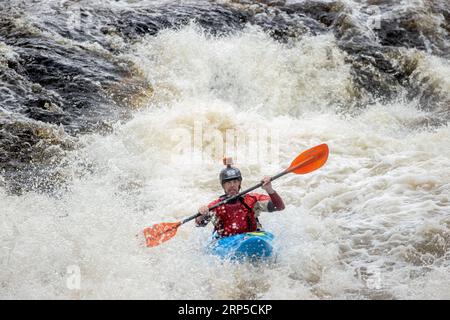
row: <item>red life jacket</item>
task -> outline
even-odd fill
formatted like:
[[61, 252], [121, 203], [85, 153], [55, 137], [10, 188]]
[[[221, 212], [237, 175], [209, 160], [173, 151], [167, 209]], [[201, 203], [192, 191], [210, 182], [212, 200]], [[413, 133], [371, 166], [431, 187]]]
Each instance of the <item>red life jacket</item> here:
[[[270, 201], [270, 196], [254, 193], [249, 193], [234, 202], [225, 204], [213, 210], [215, 213], [215, 231], [222, 237], [248, 232], [252, 232], [258, 230], [259, 223], [256, 217], [253, 209], [258, 201]], [[208, 205], [210, 207], [224, 199], [223, 196]]]

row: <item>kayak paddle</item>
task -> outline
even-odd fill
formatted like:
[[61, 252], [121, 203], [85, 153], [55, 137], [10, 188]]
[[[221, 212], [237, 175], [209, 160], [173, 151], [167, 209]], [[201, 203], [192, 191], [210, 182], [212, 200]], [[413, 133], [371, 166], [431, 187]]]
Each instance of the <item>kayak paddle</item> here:
[[[280, 173], [270, 178], [272, 181], [279, 178], [289, 173], [304, 174], [311, 172], [318, 169], [324, 165], [328, 158], [329, 150], [327, 144], [321, 144], [305, 151], [298, 155], [292, 162], [289, 167]], [[196, 213], [196, 214], [177, 222], [165, 223], [160, 223], [144, 229], [144, 235], [146, 239], [146, 243], [147, 247], [154, 247], [174, 237], [177, 231], [178, 227], [202, 215], [200, 213]], [[261, 182], [256, 185], [220, 202], [209, 208], [210, 211], [239, 197], [262, 186], [264, 182]]]

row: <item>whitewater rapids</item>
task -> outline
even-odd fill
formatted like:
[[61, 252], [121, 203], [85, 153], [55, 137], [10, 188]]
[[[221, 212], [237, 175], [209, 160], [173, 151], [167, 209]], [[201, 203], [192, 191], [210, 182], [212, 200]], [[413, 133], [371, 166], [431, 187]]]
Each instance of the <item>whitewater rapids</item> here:
[[[232, 34], [213, 36], [193, 21], [180, 28], [160, 30], [156, 35], [146, 35], [119, 54], [120, 59], [130, 61], [152, 88], [145, 106], [133, 111], [129, 119], [112, 123], [110, 133], [92, 132], [73, 138], [75, 147], [65, 152], [57, 170], [67, 184], [59, 190], [48, 193], [33, 190], [17, 194], [8, 191], [6, 178], [0, 178], [0, 299], [450, 299], [450, 131], [447, 118], [435, 126], [433, 120], [443, 114], [441, 109], [419, 108], [419, 99], [408, 100], [403, 93], [392, 100], [371, 103], [362, 108], [354, 106], [361, 93], [356, 91], [348, 53], [342, 50], [333, 34], [307, 35], [285, 43], [277, 41], [258, 26], [248, 26]], [[262, 176], [275, 174], [285, 168], [298, 153], [321, 143], [327, 143], [330, 149], [329, 161], [321, 169], [306, 175], [288, 175], [274, 182], [274, 187], [284, 200], [287, 208], [281, 212], [261, 214], [261, 222], [265, 229], [276, 234], [277, 263], [258, 267], [221, 261], [204, 253], [203, 249], [211, 234], [211, 227], [197, 228], [191, 223], [182, 226], [174, 238], [158, 247], [146, 249], [142, 235], [143, 228], [159, 222], [171, 222], [194, 214], [199, 207], [215, 199], [222, 192], [218, 179], [223, 153], [232, 154], [244, 177], [243, 188], [257, 184]], [[450, 90], [450, 65], [447, 58], [410, 48], [402, 48], [404, 55], [416, 61], [417, 67], [410, 79], [418, 83], [429, 78], [446, 99]], [[0, 52], [14, 60], [14, 53], [0, 42]], [[235, 146], [226, 136], [237, 138]]]

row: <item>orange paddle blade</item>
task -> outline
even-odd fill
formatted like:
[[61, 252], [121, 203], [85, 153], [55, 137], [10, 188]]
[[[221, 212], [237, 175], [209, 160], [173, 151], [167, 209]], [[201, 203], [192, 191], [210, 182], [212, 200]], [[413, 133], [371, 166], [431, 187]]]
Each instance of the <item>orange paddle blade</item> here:
[[181, 224], [181, 222], [176, 222], [174, 223], [163, 223], [157, 224], [151, 227], [145, 228], [143, 232], [146, 239], [146, 243], [147, 247], [152, 247], [157, 246], [162, 243], [172, 238], [176, 233], [178, 228]]
[[328, 158], [329, 150], [327, 144], [322, 144], [307, 150], [302, 153], [293, 160], [289, 167], [286, 171], [292, 172], [298, 174], [305, 174], [313, 171], [319, 168], [324, 165]]

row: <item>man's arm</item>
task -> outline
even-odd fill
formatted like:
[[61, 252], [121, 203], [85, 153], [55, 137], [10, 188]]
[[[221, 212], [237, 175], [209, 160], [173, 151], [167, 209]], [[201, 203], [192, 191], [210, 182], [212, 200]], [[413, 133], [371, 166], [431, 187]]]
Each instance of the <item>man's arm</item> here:
[[267, 210], [270, 212], [283, 210], [285, 207], [283, 201], [276, 191], [272, 188], [270, 177], [266, 176], [265, 176], [262, 181], [263, 183], [262, 188], [267, 192], [270, 197], [270, 200], [267, 206]]
[[274, 191], [273, 193], [269, 194], [270, 198], [270, 200], [268, 204], [268, 211], [271, 212], [276, 211], [280, 211], [285, 209], [285, 207], [284, 203], [282, 199], [278, 194], [278, 193]]

